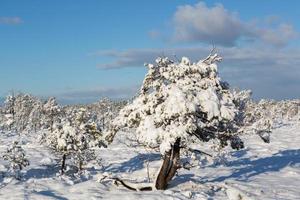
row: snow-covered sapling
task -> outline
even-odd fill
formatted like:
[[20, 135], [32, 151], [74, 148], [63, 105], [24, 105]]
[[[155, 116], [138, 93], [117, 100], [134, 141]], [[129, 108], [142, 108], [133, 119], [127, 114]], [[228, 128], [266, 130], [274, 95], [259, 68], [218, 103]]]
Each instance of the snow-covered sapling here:
[[12, 95], [8, 95], [5, 100], [4, 105], [5, 120], [4, 127], [9, 130], [11, 130], [12, 129], [15, 122], [15, 103], [16, 99], [14, 95], [14, 94]]
[[47, 129], [51, 132], [53, 131], [53, 127], [54, 123], [59, 121], [59, 119], [62, 114], [62, 110], [60, 106], [58, 104], [55, 98], [54, 97], [50, 97], [47, 102], [44, 104], [42, 109], [43, 117], [41, 120], [41, 122], [45, 129]]
[[173, 177], [181, 166], [180, 159], [180, 148], [189, 148], [190, 144], [199, 140], [206, 142], [212, 140], [218, 142], [220, 147], [224, 147], [229, 144], [234, 149], [239, 149], [245, 147], [242, 141], [239, 137], [239, 127], [238, 120], [239, 108], [231, 91], [228, 84], [222, 81], [218, 75], [216, 62], [221, 61], [221, 57], [212, 51], [209, 56], [203, 60], [193, 63], [184, 56], [180, 62], [175, 62], [167, 58], [160, 58], [156, 59], [156, 63], [147, 65], [149, 69], [142, 86], [139, 95], [129, 104], [120, 111], [119, 115], [113, 122], [106, 136], [108, 141], [112, 141], [116, 133], [124, 127], [135, 128], [136, 137], [140, 143], [152, 148], [159, 148], [163, 158], [163, 162], [155, 182], [155, 189], [166, 189], [169, 182]]
[[6, 160], [8, 161], [10, 166], [9, 167], [10, 172], [16, 177], [14, 178], [20, 179], [21, 177], [20, 173], [22, 169], [30, 164], [28, 158], [27, 160], [25, 152], [21, 146], [18, 141], [14, 141], [4, 154], [3, 156], [4, 160]]
[[37, 128], [40, 128], [41, 112], [42, 101], [32, 95], [19, 93], [20, 94], [14, 95], [8, 95], [6, 98], [4, 106], [5, 119], [4, 126], [6, 129], [10, 130], [14, 129], [20, 133], [25, 130], [29, 131], [33, 129], [36, 131]]
[[89, 117], [87, 115], [86, 110], [82, 108], [78, 110], [74, 110], [74, 114], [68, 119], [63, 119], [61, 123], [55, 125], [52, 132], [47, 135], [46, 141], [50, 147], [51, 147], [58, 153], [62, 156], [62, 160], [61, 173], [63, 174], [65, 169], [66, 159], [69, 157], [77, 163], [78, 169], [80, 171], [85, 161], [86, 162], [95, 158], [93, 147], [105, 146], [101, 139], [102, 133], [97, 128], [96, 124], [88, 121]]

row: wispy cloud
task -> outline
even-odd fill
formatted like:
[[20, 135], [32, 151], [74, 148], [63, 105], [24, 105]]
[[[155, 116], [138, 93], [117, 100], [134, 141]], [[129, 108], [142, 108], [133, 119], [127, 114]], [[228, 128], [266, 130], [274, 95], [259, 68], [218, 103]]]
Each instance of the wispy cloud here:
[[292, 25], [285, 23], [281, 23], [274, 28], [273, 29], [269, 28], [262, 28], [256, 29], [256, 36], [265, 42], [273, 45], [278, 47], [282, 47], [287, 45], [291, 40], [295, 39], [298, 35], [298, 33], [297, 33]]
[[[153, 62], [157, 56], [167, 56], [175, 60], [175, 57], [188, 56], [195, 60], [202, 58], [208, 54], [212, 47], [205, 46], [207, 47], [176, 48], [162, 49], [131, 49], [120, 51], [122, 50], [110, 50], [100, 51], [95, 54], [99, 56], [110, 57], [113, 61], [110, 63], [103, 63], [98, 65], [98, 67], [104, 69], [108, 69], [128, 67], [141, 67], [146, 62]], [[245, 47], [222, 47], [218, 49], [220, 54], [222, 54], [226, 63], [242, 66], [258, 65], [259, 66], [267, 64], [269, 65], [272, 64], [278, 66], [276, 67], [282, 66], [300, 64], [299, 60], [300, 58], [300, 49], [277, 49], [265, 47], [252, 46], [247, 48]]]
[[117, 50], [109, 50], [99, 51], [94, 54], [94, 55], [107, 57], [113, 58], [111, 59], [115, 60], [110, 63], [104, 63], [98, 64], [98, 68], [104, 69], [108, 69], [119, 68], [128, 67], [143, 66], [144, 63], [151, 62], [153, 61], [153, 59], [159, 56], [167, 55], [169, 53], [164, 50], [156, 49], [132, 49], [130, 50], [119, 51]]
[[100, 98], [107, 97], [114, 99], [128, 99], [135, 95], [138, 91], [138, 86], [126, 86], [128, 87], [124, 87], [112, 88], [114, 87], [108, 88], [99, 88], [89, 89], [73, 90], [69, 90], [65, 92], [58, 94], [52, 95], [56, 96], [59, 101], [64, 104], [85, 103], [89, 103], [98, 101]]
[[23, 20], [19, 17], [0, 17], [0, 24], [13, 25], [15, 25], [23, 23]]
[[[222, 4], [217, 4], [212, 7], [208, 7], [204, 2], [200, 2], [194, 5], [186, 5], [178, 7], [172, 19], [174, 28], [173, 38], [175, 42], [200, 42], [212, 44], [213, 43], [225, 46], [234, 46], [239, 40], [255, 40], [264, 42], [272, 45], [281, 47], [287, 45], [290, 41], [299, 35], [291, 24], [281, 22], [274, 16], [268, 16], [267, 19], [256, 20], [251, 22], [246, 22], [240, 19], [238, 13], [230, 11], [224, 8]], [[273, 26], [269, 26], [271, 22]]]
[[161, 36], [161, 32], [157, 30], [153, 29], [154, 30], [150, 30], [148, 33], [148, 34], [150, 37], [151, 38], [155, 39], [160, 37]]

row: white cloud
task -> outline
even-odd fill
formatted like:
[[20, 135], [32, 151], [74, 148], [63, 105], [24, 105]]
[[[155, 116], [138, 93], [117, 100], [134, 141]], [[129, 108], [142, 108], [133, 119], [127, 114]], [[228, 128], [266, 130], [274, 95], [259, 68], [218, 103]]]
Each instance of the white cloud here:
[[298, 34], [292, 25], [285, 23], [280, 23], [277, 16], [269, 16], [263, 20], [259, 20], [260, 23], [246, 22], [240, 19], [237, 13], [225, 9], [221, 3], [209, 8], [204, 2], [200, 2], [194, 5], [186, 5], [178, 7], [173, 17], [174, 32], [173, 39], [177, 42], [201, 42], [211, 44], [216, 44], [226, 46], [233, 46], [240, 40], [247, 39], [261, 41], [265, 42], [265, 43], [277, 46], [283, 46], [287, 45], [289, 41], [295, 38]]
[[285, 46], [291, 40], [297, 37], [298, 34], [295, 31], [293, 26], [289, 24], [281, 23], [276, 28], [270, 29], [264, 28], [266, 29], [258, 29], [256, 30], [257, 34], [257, 36], [261, 38], [264, 41], [268, 43], [272, 44], [276, 46]]
[[0, 17], [0, 24], [12, 25], [16, 25], [21, 23], [23, 22], [21, 18], [17, 17]]
[[232, 13], [225, 9], [221, 4], [217, 4], [217, 5], [211, 8], [207, 7], [203, 1], [193, 6], [189, 5], [179, 6], [173, 18], [174, 21], [175, 31], [174, 39], [178, 41], [205, 41], [209, 43], [215, 43], [224, 45], [228, 46], [232, 46], [241, 36], [249, 34], [243, 24], [235, 13]]

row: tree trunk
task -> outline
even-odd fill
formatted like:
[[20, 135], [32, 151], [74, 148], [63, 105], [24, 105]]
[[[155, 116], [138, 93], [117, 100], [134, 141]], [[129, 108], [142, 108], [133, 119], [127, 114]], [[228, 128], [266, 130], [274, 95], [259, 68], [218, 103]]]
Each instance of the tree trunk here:
[[103, 116], [102, 121], [102, 127], [104, 131], [105, 128], [105, 118]]
[[63, 154], [62, 160], [61, 171], [61, 175], [65, 174], [64, 173], [65, 165], [66, 158], [66, 154]]
[[156, 189], [160, 190], [164, 190], [167, 188], [169, 181], [173, 178], [177, 171], [180, 167], [180, 138], [177, 138], [175, 143], [174, 143], [169, 151], [165, 153], [164, 158], [164, 160], [159, 173], [157, 177], [155, 185]]
[[50, 132], [53, 132], [53, 123], [54, 125], [53, 119], [51, 119], [50, 126]]
[[[175, 143], [171, 146], [171, 150], [165, 152], [164, 159], [158, 175], [155, 182], [155, 188], [158, 190], [163, 190], [167, 189], [168, 184], [172, 179], [180, 167], [180, 143], [181, 139], [177, 138]], [[153, 190], [153, 186], [138, 187], [135, 185], [126, 183], [126, 182], [118, 178], [112, 178], [114, 179], [116, 184], [118, 185], [119, 183], [121, 184], [128, 189], [136, 191], [149, 191]]]
[[81, 172], [83, 168], [83, 166], [82, 168], [83, 163], [80, 159], [78, 167], [79, 172]]

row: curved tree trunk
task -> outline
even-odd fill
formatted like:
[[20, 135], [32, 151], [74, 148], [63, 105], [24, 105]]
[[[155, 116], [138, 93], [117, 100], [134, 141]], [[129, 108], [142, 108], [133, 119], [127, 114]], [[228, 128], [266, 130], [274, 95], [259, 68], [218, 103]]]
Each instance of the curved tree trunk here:
[[[155, 188], [158, 190], [163, 190], [167, 189], [168, 184], [172, 179], [176, 173], [179, 168], [181, 167], [180, 162], [180, 143], [181, 139], [177, 138], [175, 143], [172, 145], [171, 150], [170, 150], [165, 153], [163, 162], [158, 175], [155, 182]], [[153, 186], [149, 185], [150, 186], [137, 187], [135, 183], [135, 185], [128, 183], [118, 178], [112, 178], [115, 180], [115, 184], [119, 185], [119, 183], [128, 189], [136, 191], [149, 191], [154, 189]]]
[[165, 153], [164, 158], [164, 160], [159, 173], [157, 177], [155, 185], [156, 189], [160, 190], [164, 190], [167, 188], [168, 184], [172, 179], [176, 173], [179, 168], [181, 167], [180, 164], [180, 138], [177, 138], [176, 142], [173, 144], [171, 150]]
[[84, 161], [80, 160], [78, 166], [78, 170], [80, 173], [83, 169], [83, 162]]

